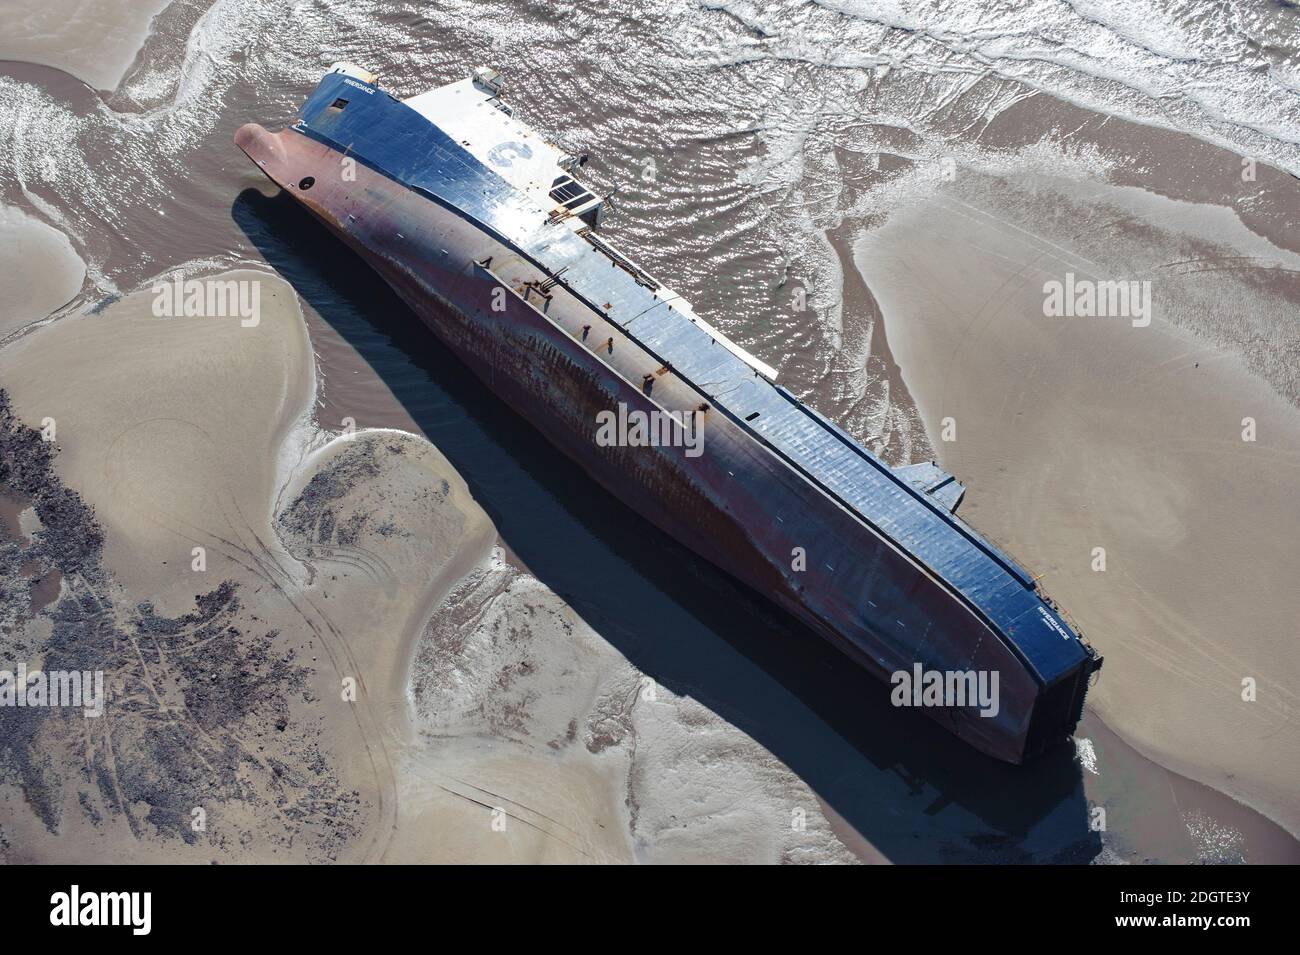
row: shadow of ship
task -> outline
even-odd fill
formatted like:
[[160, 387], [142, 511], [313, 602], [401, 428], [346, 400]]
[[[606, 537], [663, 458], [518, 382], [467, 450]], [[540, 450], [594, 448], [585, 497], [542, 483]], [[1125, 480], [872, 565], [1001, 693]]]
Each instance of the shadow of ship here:
[[[1028, 766], [1006, 766], [973, 750], [920, 714], [889, 705], [889, 688], [860, 670], [820, 637], [657, 530], [585, 476], [581, 469], [517, 416], [464, 366], [366, 264], [289, 198], [248, 189], [235, 200], [231, 214], [250, 242], [307, 303], [357, 351], [466, 481], [473, 496], [495, 522], [504, 544], [541, 580], [638, 669], [674, 693], [691, 696], [756, 740], [806, 782], [818, 796], [890, 861], [905, 863], [962, 862], [1087, 862], [1101, 850], [1100, 834], [1090, 831], [1081, 775], [1070, 746], [1063, 744]], [[790, 825], [789, 813], [771, 824]]]

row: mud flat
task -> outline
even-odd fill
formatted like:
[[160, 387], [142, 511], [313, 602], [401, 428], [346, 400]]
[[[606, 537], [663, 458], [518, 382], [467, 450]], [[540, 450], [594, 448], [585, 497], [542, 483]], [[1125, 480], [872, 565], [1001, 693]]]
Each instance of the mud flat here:
[[[10, 577], [26, 567], [29, 581], [48, 568], [61, 572], [62, 591], [51, 605], [33, 613], [25, 600], [6, 601], [5, 659], [104, 671], [111, 698], [98, 719], [53, 709], [8, 711], [0, 735], [0, 817], [8, 860], [348, 860], [378, 857], [392, 832], [396, 788], [389, 754], [398, 737], [392, 712], [404, 710], [404, 661], [446, 573], [461, 574], [452, 557], [486, 548], [491, 528], [428, 442], [403, 434], [366, 432], [322, 446], [310, 422], [315, 366], [293, 290], [272, 275], [244, 270], [215, 278], [260, 284], [261, 317], [252, 328], [232, 318], [159, 318], [147, 289], [95, 313], [69, 316], [0, 350], [0, 377], [6, 384], [4, 487], [24, 533], [6, 535], [3, 569]], [[45, 441], [33, 427], [53, 426], [54, 442]], [[27, 599], [33, 583], [4, 591]]]
[[85, 265], [64, 234], [15, 207], [0, 206], [0, 302], [4, 303], [0, 313], [0, 341], [28, 323], [42, 319], [71, 300], [81, 289], [86, 272]]
[[5, 5], [5, 29], [0, 42], [0, 58], [39, 63], [65, 70], [97, 89], [113, 90], [130, 66], [148, 34], [152, 18], [168, 5], [169, 0], [12, 0]]
[[[1294, 833], [1300, 830], [1300, 733], [1295, 732], [1300, 659], [1293, 650], [1300, 599], [1290, 581], [1300, 563], [1296, 485], [1300, 470], [1300, 415], [1296, 410], [1298, 257], [1243, 226], [1229, 208], [1171, 200], [1135, 188], [1023, 169], [1006, 174], [962, 168], [950, 184], [903, 201], [856, 245], [856, 261], [883, 313], [888, 341], [943, 464], [970, 487], [962, 515], [1024, 563], [1075, 619], [1107, 661], [1088, 702], [1111, 728], [1155, 761], [1247, 803]], [[1068, 281], [1149, 281], [1152, 321], [1144, 328], [1141, 316], [1059, 317], [1045, 315], [1045, 283]], [[1254, 681], [1257, 699], [1243, 701], [1243, 681]], [[940, 439], [948, 418], [956, 428], [955, 441]], [[1246, 418], [1253, 419], [1255, 440], [1242, 440]]]

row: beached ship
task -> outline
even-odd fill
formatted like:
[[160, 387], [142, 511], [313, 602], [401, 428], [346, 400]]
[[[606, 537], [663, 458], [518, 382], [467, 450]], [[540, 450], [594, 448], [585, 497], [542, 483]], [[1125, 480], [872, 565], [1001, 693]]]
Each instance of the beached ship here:
[[[500, 77], [491, 69], [402, 101], [379, 86], [377, 76], [351, 64], [337, 64], [306, 99], [296, 124], [274, 133], [252, 123], [238, 130], [235, 141], [264, 172], [361, 255], [484, 382], [594, 479], [662, 530], [781, 606], [884, 681], [938, 674], [948, 693], [922, 694], [919, 682], [895, 701], [914, 704], [978, 749], [1008, 762], [1020, 763], [1070, 736], [1080, 716], [1090, 675], [1101, 662], [1022, 568], [954, 515], [965, 488], [932, 462], [891, 468], [776, 382], [776, 371], [725, 337], [678, 296], [597, 233], [609, 203], [575, 178], [586, 158], [568, 154], [522, 123], [502, 99]], [[974, 676], [996, 674], [996, 705], [976, 699]]]

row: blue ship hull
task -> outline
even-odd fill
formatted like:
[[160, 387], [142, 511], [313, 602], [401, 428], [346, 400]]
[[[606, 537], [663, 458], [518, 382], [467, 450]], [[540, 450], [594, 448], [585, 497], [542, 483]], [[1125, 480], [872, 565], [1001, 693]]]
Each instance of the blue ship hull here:
[[[238, 131], [235, 141], [263, 171], [357, 251], [472, 370], [589, 475], [656, 526], [784, 608], [883, 680], [900, 673], [997, 674], [997, 711], [970, 698], [922, 709], [976, 748], [1005, 761], [1019, 763], [1068, 737], [1080, 717], [1088, 680], [1101, 661], [1038, 590], [1030, 576], [953, 514], [962, 488], [931, 464], [893, 470], [724, 346], [654, 281], [587, 231], [561, 222], [417, 111], [372, 84], [335, 73], [327, 75], [302, 108], [300, 123], [274, 134], [252, 123]], [[702, 453], [690, 457], [681, 446], [611, 446], [599, 439], [603, 412], [696, 415], [703, 434]]]

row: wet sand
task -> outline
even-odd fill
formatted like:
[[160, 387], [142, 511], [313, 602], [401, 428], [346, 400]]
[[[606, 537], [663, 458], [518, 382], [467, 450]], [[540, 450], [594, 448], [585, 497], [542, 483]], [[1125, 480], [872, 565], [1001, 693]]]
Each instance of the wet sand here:
[[697, 701], [641, 673], [562, 599], [498, 549], [440, 608], [421, 641], [412, 680], [415, 720], [423, 746], [410, 751], [437, 785], [425, 787], [421, 798], [429, 807], [484, 822], [479, 804], [501, 809], [506, 829], [485, 842], [449, 843], [445, 832], [421, 854], [411, 844], [395, 845], [388, 858], [397, 861], [453, 861], [707, 863], [847, 862], [853, 858], [827, 821], [810, 789], [752, 738]]
[[[857, 246], [857, 262], [883, 313], [888, 339], [942, 463], [969, 486], [961, 515], [1020, 559], [1076, 620], [1107, 661], [1088, 703], [1121, 736], [1157, 762], [1236, 797], [1295, 832], [1300, 828], [1300, 735], [1293, 731], [1300, 671], [1293, 645], [1300, 605], [1288, 579], [1300, 556], [1293, 530], [1300, 515], [1294, 491], [1300, 466], [1300, 427], [1285, 371], [1294, 360], [1295, 256], [1248, 232], [1227, 209], [1176, 202], [1133, 189], [1021, 170], [1003, 177], [962, 168], [951, 185], [899, 205]], [[1067, 271], [1084, 280], [1150, 279], [1155, 314], [1149, 328], [1133, 327], [1129, 318], [1045, 317], [1044, 281], [1064, 281]], [[1272, 350], [1256, 339], [1238, 350], [1232, 341], [1243, 326], [1278, 328]], [[946, 417], [956, 419], [956, 441], [938, 440]], [[1242, 441], [1244, 417], [1257, 421], [1258, 441]], [[1241, 699], [1246, 677], [1257, 682], [1257, 702]], [[1105, 548], [1105, 572], [1093, 571], [1096, 547]]]
[[28, 323], [44, 318], [73, 299], [81, 289], [86, 271], [85, 265], [65, 235], [37, 219], [14, 207], [0, 206], [0, 300], [5, 304], [0, 311], [0, 342]]
[[29, 61], [63, 69], [99, 90], [113, 90], [133, 62], [148, 33], [152, 18], [168, 5], [169, 0], [9, 0], [5, 8], [5, 27], [0, 43], [0, 58]]

